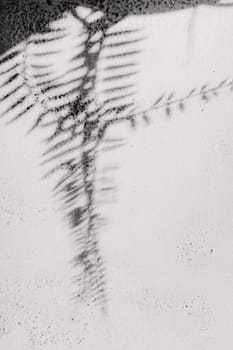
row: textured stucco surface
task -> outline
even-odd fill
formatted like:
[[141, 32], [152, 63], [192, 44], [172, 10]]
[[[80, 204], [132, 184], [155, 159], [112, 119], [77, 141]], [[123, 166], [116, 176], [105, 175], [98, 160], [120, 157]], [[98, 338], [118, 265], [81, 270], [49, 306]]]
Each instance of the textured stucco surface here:
[[[74, 251], [59, 213], [55, 211], [56, 205], [50, 197], [50, 181], [40, 181], [44, 170], [39, 166], [43, 145], [39, 143], [42, 137], [41, 132], [24, 137], [31, 120], [24, 120], [11, 126], [0, 128], [0, 277], [0, 350], [64, 350], [73, 349], [140, 350], [144, 349], [179, 350], [207, 350], [230, 349], [233, 345], [232, 327], [233, 323], [233, 248], [232, 221], [233, 199], [233, 141], [232, 94], [223, 92], [220, 96], [205, 104], [197, 99], [187, 103], [187, 107], [183, 113], [174, 111], [169, 119], [161, 112], [153, 113], [151, 123], [148, 127], [141, 121], [137, 130], [133, 131], [122, 126], [108, 132], [114, 135], [124, 135], [126, 142], [124, 147], [100, 158], [100, 166], [108, 164], [120, 166], [113, 175], [116, 186], [115, 201], [104, 206], [103, 210], [110, 222], [100, 237], [108, 271], [109, 293], [109, 315], [100, 315], [90, 308], [72, 304], [71, 298], [72, 291], [70, 261]], [[200, 9], [197, 14], [191, 37], [188, 31], [191, 12], [155, 17], [141, 22], [150, 34], [143, 58], [140, 93], [142, 103], [146, 105], [164, 91], [176, 90], [180, 95], [194, 87], [207, 83], [215, 85], [224, 78], [230, 79], [233, 75], [232, 24], [233, 10]]]

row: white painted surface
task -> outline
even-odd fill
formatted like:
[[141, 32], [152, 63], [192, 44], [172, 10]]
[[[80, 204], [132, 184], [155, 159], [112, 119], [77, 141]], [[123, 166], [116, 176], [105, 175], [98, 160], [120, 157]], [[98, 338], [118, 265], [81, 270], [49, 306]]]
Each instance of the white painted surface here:
[[[174, 111], [171, 118], [167, 118], [162, 111], [151, 115], [153, 122], [147, 127], [141, 121], [136, 131], [132, 131], [123, 126], [108, 132], [117, 135], [125, 135], [127, 146], [99, 159], [100, 165], [108, 164], [120, 166], [113, 175], [117, 188], [114, 203], [104, 206], [103, 211], [109, 219], [109, 224], [100, 237], [108, 271], [110, 291], [109, 316], [105, 317], [95, 315], [93, 310], [76, 310], [70, 302], [70, 270], [69, 263], [73, 250], [67, 232], [63, 226], [49, 192], [49, 182], [40, 181], [44, 169], [38, 166], [45, 145], [40, 145], [41, 133], [24, 136], [30, 121], [0, 129], [1, 188], [0, 247], [0, 268], [1, 272], [0, 291], [0, 348], [4, 350], [29, 350], [33, 349], [54, 350], [80, 349], [135, 350], [150, 349], [171, 350], [196, 350], [231, 349], [233, 345], [233, 247], [232, 223], [233, 195], [233, 141], [232, 96], [228, 91], [208, 104], [195, 99], [188, 103], [184, 113]], [[215, 87], [221, 79], [233, 77], [232, 20], [233, 10], [201, 8], [196, 15], [190, 44], [188, 30], [191, 11], [150, 18], [144, 22], [150, 34], [144, 57], [140, 92], [143, 104], [147, 105], [164, 91], [176, 91], [182, 97], [192, 88], [208, 82]]]

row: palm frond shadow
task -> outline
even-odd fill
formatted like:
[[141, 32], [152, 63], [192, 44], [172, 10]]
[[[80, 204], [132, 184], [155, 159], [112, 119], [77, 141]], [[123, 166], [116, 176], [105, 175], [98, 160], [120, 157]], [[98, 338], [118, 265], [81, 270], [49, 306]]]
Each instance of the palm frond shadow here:
[[[137, 74], [135, 67], [135, 56], [141, 50], [134, 51], [125, 49], [125, 37], [133, 36], [127, 43], [128, 47], [135, 45], [141, 40], [135, 40], [136, 30], [119, 31], [118, 35], [107, 31], [106, 27], [99, 22], [93, 25], [86, 23], [82, 19], [82, 35], [77, 34], [72, 53], [69, 59], [68, 70], [62, 73], [54, 74], [54, 68], [48, 59], [39, 59], [60, 53], [53, 50], [53, 44], [66, 36], [66, 29], [55, 30], [51, 37], [51, 29], [41, 35], [34, 35], [2, 57], [0, 63], [0, 77], [1, 91], [5, 91], [0, 101], [5, 108], [1, 114], [8, 124], [34, 113], [34, 122], [29, 132], [39, 128], [52, 130], [45, 140], [47, 148], [43, 155], [44, 159], [42, 164], [50, 166], [44, 178], [59, 173], [59, 179], [53, 189], [54, 194], [60, 202], [65, 217], [69, 225], [76, 248], [76, 254], [73, 260], [75, 275], [74, 279], [79, 286], [76, 298], [88, 300], [97, 303], [106, 304], [106, 293], [105, 270], [98, 244], [98, 233], [105, 222], [98, 211], [96, 204], [95, 182], [96, 174], [96, 159], [100, 144], [104, 139], [107, 129], [115, 123], [133, 119], [133, 103], [130, 99], [133, 93], [134, 84], [128, 84], [128, 78]], [[107, 97], [104, 103], [97, 103], [95, 91], [97, 72], [96, 63], [103, 48], [114, 51], [112, 45], [118, 48], [111, 58], [112, 65], [107, 67], [109, 84], [114, 87], [107, 88], [104, 92]], [[108, 144], [102, 149], [105, 151], [120, 147], [122, 140], [108, 140]], [[113, 191], [113, 187], [105, 183], [101, 189], [104, 193]], [[111, 44], [105, 44], [110, 37], [115, 37]], [[101, 28], [101, 37], [95, 38]], [[35, 111], [35, 106], [39, 106], [39, 113]], [[127, 67], [124, 62], [129, 57]], [[123, 69], [124, 73], [118, 74]]]
[[[110, 151], [122, 145], [123, 139], [106, 139], [106, 134], [109, 128], [119, 123], [128, 123], [129, 127], [136, 128], [139, 117], [143, 119], [147, 125], [151, 122], [150, 113], [158, 109], [164, 109], [166, 115], [170, 117], [175, 107], [184, 112], [188, 99], [200, 97], [202, 101], [209, 102], [210, 98], [216, 96], [223, 89], [233, 89], [233, 80], [223, 80], [216, 86], [211, 88], [206, 84], [189, 92], [183, 98], [176, 98], [175, 92], [165, 93], [158, 97], [151, 107], [143, 111], [138, 109], [134, 99], [136, 86], [134, 80], [138, 73], [138, 56], [141, 52], [143, 38], [139, 29], [111, 30], [108, 21], [101, 15], [93, 21], [88, 21], [88, 16], [82, 16], [71, 8], [72, 15], [79, 23], [79, 30], [73, 34], [71, 53], [68, 58], [67, 71], [54, 72], [53, 57], [59, 57], [59, 53], [62, 48], [60, 42], [68, 37], [67, 28], [59, 23], [53, 27], [44, 25], [43, 30], [36, 31], [0, 57], [0, 88], [3, 93], [0, 97], [0, 104], [6, 106], [1, 114], [2, 118], [12, 117], [6, 122], [9, 124], [33, 114], [35, 120], [29, 132], [41, 127], [52, 131], [45, 140], [46, 148], [42, 164], [50, 167], [43, 178], [58, 174], [59, 178], [53, 189], [53, 194], [59, 201], [63, 214], [69, 226], [76, 249], [76, 253], [72, 262], [75, 273], [74, 280], [78, 285], [74, 300], [85, 300], [105, 307], [107, 303], [107, 295], [106, 272], [98, 241], [99, 233], [107, 222], [102, 216], [97, 201], [96, 179], [97, 175], [97, 157], [103, 144], [102, 151]], [[98, 76], [98, 63], [103, 58], [106, 62], [103, 74], [105, 100], [99, 101], [97, 94]], [[108, 183], [103, 183], [101, 190], [105, 196], [115, 189]]]
[[150, 119], [148, 115], [152, 112], [156, 110], [163, 109], [165, 112], [166, 116], [170, 117], [173, 112], [177, 110], [183, 112], [186, 110], [186, 106], [188, 101], [195, 98], [199, 98], [201, 102], [205, 102], [207, 103], [211, 101], [214, 97], [218, 97], [223, 90], [228, 90], [233, 93], [233, 79], [223, 79], [215, 86], [210, 87], [207, 83], [198, 88], [197, 87], [192, 89], [184, 96], [175, 98], [175, 92], [166, 95], [165, 93], [159, 96], [152, 105], [141, 113], [140, 113], [146, 120]]

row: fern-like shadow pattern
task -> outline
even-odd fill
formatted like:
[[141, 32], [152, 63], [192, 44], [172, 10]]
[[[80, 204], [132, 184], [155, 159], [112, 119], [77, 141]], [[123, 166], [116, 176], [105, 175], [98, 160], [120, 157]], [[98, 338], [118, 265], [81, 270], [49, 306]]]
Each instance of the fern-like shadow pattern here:
[[[233, 81], [224, 80], [214, 87], [210, 87], [206, 84], [189, 92], [182, 98], [175, 98], [175, 92], [160, 95], [151, 107], [144, 111], [139, 110], [135, 101], [135, 78], [139, 72], [138, 57], [142, 49], [143, 37], [141, 28], [115, 29], [111, 27], [126, 16], [179, 10], [188, 7], [202, 5], [218, 5], [218, 0], [175, 1], [139, 0], [129, 2], [126, 7], [124, 1], [51, 1], [47, 2], [27, 1], [17, 2], [13, 1], [3, 1], [0, 9], [5, 33], [1, 35], [0, 50], [0, 106], [5, 106], [0, 115], [8, 124], [33, 114], [33, 124], [30, 131], [39, 128], [45, 128], [47, 135], [46, 142], [47, 148], [43, 155], [43, 165], [49, 166], [44, 178], [56, 174], [56, 182], [53, 191], [61, 206], [65, 218], [68, 222], [76, 249], [76, 254], [73, 260], [75, 274], [74, 279], [78, 284], [76, 298], [98, 304], [105, 308], [107, 301], [105, 265], [98, 245], [98, 235], [105, 223], [97, 203], [96, 177], [97, 173], [97, 158], [100, 151], [100, 146], [107, 142], [106, 150], [110, 150], [123, 144], [121, 139], [106, 140], [106, 130], [118, 123], [127, 123], [132, 127], [136, 127], [138, 118], [143, 118], [147, 124], [150, 120], [150, 112], [163, 107], [167, 116], [171, 115], [174, 106], [178, 106], [180, 111], [184, 110], [188, 99], [199, 96], [206, 102], [224, 88], [233, 88]], [[104, 82], [103, 99], [98, 98], [98, 82], [101, 78]], [[103, 183], [102, 192], [112, 192], [112, 186]], [[98, 65], [101, 60], [105, 62], [104, 69], [100, 69]], [[60, 60], [66, 50], [64, 61]]]

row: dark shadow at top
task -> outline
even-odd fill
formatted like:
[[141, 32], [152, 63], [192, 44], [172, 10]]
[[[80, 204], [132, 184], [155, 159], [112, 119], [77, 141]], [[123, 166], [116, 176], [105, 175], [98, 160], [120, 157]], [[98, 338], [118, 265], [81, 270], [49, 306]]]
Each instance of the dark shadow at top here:
[[119, 0], [36, 0], [0, 0], [0, 56], [12, 47], [36, 33], [43, 33], [47, 31], [49, 23], [60, 18], [67, 11], [73, 11], [77, 6], [81, 6], [89, 8], [94, 11], [99, 11], [103, 12], [107, 26], [111, 26], [128, 16], [135, 15], [144, 15], [176, 11], [191, 7], [196, 7], [200, 5], [218, 5], [219, 0], [143, 0], [133, 0], [131, 1]]

